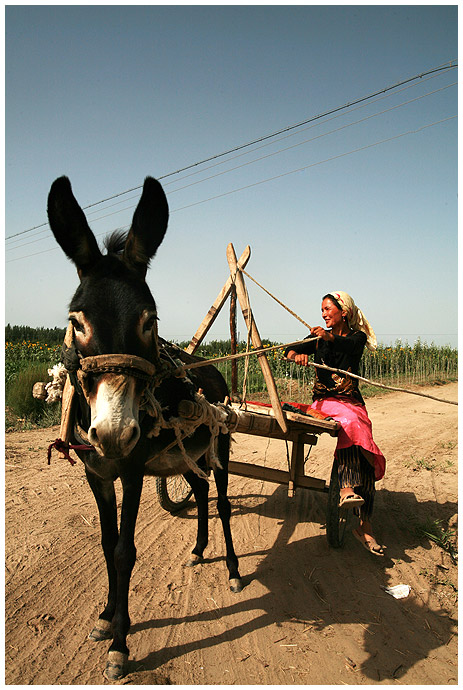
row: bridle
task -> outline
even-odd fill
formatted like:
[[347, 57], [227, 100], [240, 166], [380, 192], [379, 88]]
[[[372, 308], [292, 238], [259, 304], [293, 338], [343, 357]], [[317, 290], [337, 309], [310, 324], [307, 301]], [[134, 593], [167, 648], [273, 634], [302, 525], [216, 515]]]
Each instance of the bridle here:
[[145, 382], [145, 388], [148, 386], [153, 387], [157, 378], [156, 373], [161, 374], [159, 367], [145, 359], [134, 355], [116, 354], [106, 354], [102, 355], [90, 356], [83, 358], [79, 358], [79, 366], [75, 372], [77, 380], [88, 403], [89, 401], [90, 375], [112, 373], [131, 377]]
[[[162, 429], [168, 429], [174, 432], [175, 437], [158, 455], [168, 451], [174, 446], [178, 446], [181, 454], [188, 468], [207, 480], [207, 476], [189, 456], [183, 444], [183, 440], [194, 432], [197, 426], [204, 424], [208, 425], [211, 432], [210, 451], [219, 432], [228, 433], [228, 429], [222, 419], [211, 413], [211, 406], [207, 403], [200, 388], [196, 400], [200, 413], [192, 419], [175, 417], [164, 418], [163, 409], [154, 394], [154, 390], [166, 379], [172, 377], [185, 379], [191, 384], [183, 367], [184, 363], [175, 357], [175, 346], [162, 340], [156, 342], [156, 364], [138, 356], [125, 354], [110, 354], [82, 357], [78, 351], [75, 340], [74, 330], [69, 327], [61, 352], [61, 359], [69, 375], [70, 382], [81, 399], [81, 409], [90, 405], [89, 393], [91, 386], [90, 376], [110, 373], [133, 377], [144, 382], [139, 407], [141, 414], [154, 418], [148, 436], [157, 436]], [[51, 450], [55, 447], [74, 465], [68, 450], [94, 451], [95, 447], [88, 443], [87, 431], [83, 428], [75, 415], [73, 422], [75, 439], [81, 442], [74, 445], [58, 439], [48, 448], [48, 460], [50, 464]], [[215, 462], [215, 455], [211, 453], [210, 462]]]
[[94, 373], [108, 373], [106, 372], [125, 374], [148, 381], [152, 380], [157, 369], [156, 365], [143, 358], [134, 355], [112, 354], [103, 354], [105, 355], [89, 356], [80, 360], [81, 369], [84, 374]]
[[145, 382], [144, 391], [148, 388], [152, 390], [160, 385], [162, 381], [170, 376], [179, 369], [179, 363], [165, 350], [160, 354], [157, 341], [154, 348], [154, 363], [136, 355], [124, 354], [106, 354], [83, 357], [77, 349], [73, 327], [70, 322], [61, 353], [61, 359], [70, 376], [72, 383], [78, 392], [83, 394], [88, 404], [89, 402], [90, 377], [97, 374], [114, 373], [132, 377]]

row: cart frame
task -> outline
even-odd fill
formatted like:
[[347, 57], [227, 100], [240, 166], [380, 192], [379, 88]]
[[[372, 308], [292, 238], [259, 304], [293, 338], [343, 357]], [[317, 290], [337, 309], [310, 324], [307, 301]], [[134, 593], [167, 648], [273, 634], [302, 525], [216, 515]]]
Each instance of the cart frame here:
[[[262, 353], [257, 355], [268, 390], [271, 407], [258, 406], [251, 403], [229, 403], [229, 418], [227, 424], [231, 433], [240, 433], [284, 440], [292, 444], [288, 471], [230, 460], [228, 468], [230, 474], [288, 486], [288, 496], [292, 498], [299, 487], [328, 494], [326, 521], [328, 543], [334, 547], [342, 547], [349, 511], [339, 509], [339, 488], [336, 459], [333, 465], [329, 484], [322, 479], [305, 475], [305, 445], [316, 446], [319, 434], [324, 433], [336, 437], [341, 425], [334, 420], [313, 417], [282, 410], [279, 394], [266, 355]], [[207, 313], [186, 350], [190, 355], [196, 351], [215, 320], [226, 300], [230, 295], [230, 321], [232, 352], [236, 342], [236, 298], [238, 298], [244, 319], [254, 347], [261, 350], [263, 346], [251, 308], [242, 272], [250, 259], [250, 246], [246, 247], [238, 261], [232, 243], [227, 246], [227, 256], [230, 272], [230, 276]], [[175, 502], [170, 499], [168, 489], [168, 479], [160, 478], [157, 483], [157, 491], [161, 506], [175, 514], [188, 503], [191, 493], [186, 487], [184, 497]], [[233, 386], [236, 378], [232, 371], [232, 399], [237, 396]], [[232, 360], [232, 367], [237, 363]]]

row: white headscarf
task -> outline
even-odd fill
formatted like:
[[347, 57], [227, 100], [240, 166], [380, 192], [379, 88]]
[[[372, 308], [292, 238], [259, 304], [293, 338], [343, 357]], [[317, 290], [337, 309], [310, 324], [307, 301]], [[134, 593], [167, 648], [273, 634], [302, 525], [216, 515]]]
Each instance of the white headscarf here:
[[376, 336], [368, 321], [360, 309], [355, 304], [353, 299], [348, 293], [341, 291], [330, 291], [329, 294], [333, 296], [340, 305], [342, 309], [342, 313], [346, 316], [349, 327], [353, 330], [363, 331], [367, 337], [367, 341], [366, 345], [369, 350], [375, 351], [377, 347], [377, 341]]

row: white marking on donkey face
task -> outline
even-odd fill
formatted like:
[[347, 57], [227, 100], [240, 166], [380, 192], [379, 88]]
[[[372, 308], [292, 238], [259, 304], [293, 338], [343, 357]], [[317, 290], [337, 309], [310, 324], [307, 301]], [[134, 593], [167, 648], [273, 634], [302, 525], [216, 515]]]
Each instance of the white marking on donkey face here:
[[134, 378], [112, 373], [102, 375], [95, 389], [90, 392], [89, 399], [91, 411], [91, 424], [88, 434], [90, 443], [95, 446], [98, 453], [109, 458], [126, 457], [134, 448], [140, 437], [140, 428], [138, 422], [138, 414], [140, 395], [136, 393], [136, 382]]

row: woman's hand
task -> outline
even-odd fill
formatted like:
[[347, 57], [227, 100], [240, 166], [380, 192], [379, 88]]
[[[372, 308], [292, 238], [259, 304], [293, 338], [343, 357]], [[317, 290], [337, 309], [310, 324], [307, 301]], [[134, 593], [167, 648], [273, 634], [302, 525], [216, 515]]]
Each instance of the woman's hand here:
[[297, 354], [294, 350], [290, 350], [287, 355], [286, 358], [293, 361], [298, 364], [303, 366], [307, 366], [309, 361], [309, 356], [306, 354]]
[[306, 354], [296, 354], [294, 358], [295, 363], [296, 363], [303, 366], [307, 366], [309, 361], [309, 356]]
[[314, 336], [319, 337], [326, 341], [330, 342], [334, 340], [334, 336], [332, 335], [331, 331], [328, 331], [319, 326], [311, 328], [311, 335]]

